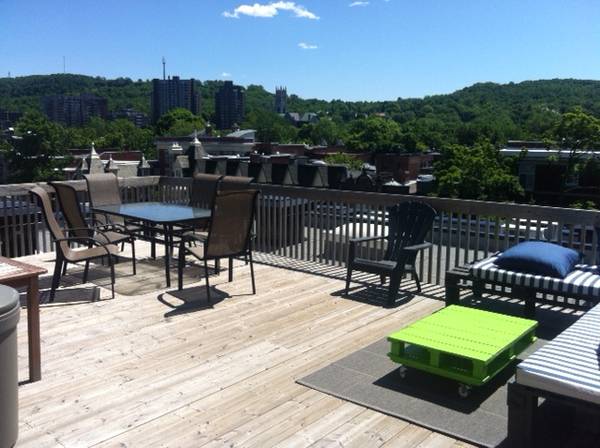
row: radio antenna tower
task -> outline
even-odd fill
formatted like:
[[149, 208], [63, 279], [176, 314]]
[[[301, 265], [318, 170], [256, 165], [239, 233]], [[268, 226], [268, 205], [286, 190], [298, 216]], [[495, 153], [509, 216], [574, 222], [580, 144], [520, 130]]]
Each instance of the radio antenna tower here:
[[63, 74], [67, 73], [66, 72], [66, 59], [64, 55], [63, 57]]
[[167, 79], [166, 78], [166, 61], [163, 55], [162, 59], [163, 71], [163, 80]]

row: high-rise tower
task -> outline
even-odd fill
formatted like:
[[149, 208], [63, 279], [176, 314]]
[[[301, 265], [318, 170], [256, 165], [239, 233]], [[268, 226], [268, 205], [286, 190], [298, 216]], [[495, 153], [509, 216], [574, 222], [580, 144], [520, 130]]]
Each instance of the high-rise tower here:
[[216, 125], [218, 129], [232, 129], [234, 124], [240, 125], [244, 119], [245, 109], [245, 90], [240, 86], [234, 85], [232, 81], [225, 81], [222, 87], [215, 93], [215, 111]]
[[196, 115], [200, 113], [200, 102], [199, 93], [197, 92], [194, 79], [183, 80], [175, 76], [163, 80], [157, 79], [153, 79], [152, 84], [153, 88], [151, 105], [152, 111], [152, 122], [156, 123], [161, 116], [170, 110], [176, 108], [182, 108], [187, 109]]
[[108, 114], [107, 99], [88, 93], [82, 93], [79, 95], [52, 95], [43, 97], [42, 102], [42, 107], [44, 112], [50, 120], [58, 122], [66, 126], [81, 126], [88, 122], [92, 116], [97, 116], [103, 119], [107, 118]]

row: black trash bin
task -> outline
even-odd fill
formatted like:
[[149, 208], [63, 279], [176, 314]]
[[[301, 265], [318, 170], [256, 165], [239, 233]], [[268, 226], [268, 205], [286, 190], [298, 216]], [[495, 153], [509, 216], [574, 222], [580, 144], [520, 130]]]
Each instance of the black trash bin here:
[[16, 329], [19, 318], [20, 310], [19, 295], [17, 290], [0, 284], [0, 448], [9, 448], [14, 446], [17, 440], [18, 432], [18, 384], [17, 351], [17, 333]]

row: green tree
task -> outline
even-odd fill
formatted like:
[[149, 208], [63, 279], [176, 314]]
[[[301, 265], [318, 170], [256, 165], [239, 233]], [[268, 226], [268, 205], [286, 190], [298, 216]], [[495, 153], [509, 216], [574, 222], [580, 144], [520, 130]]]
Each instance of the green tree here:
[[596, 157], [590, 157], [587, 161], [583, 163], [579, 178], [579, 185], [583, 187], [595, 187], [600, 188], [600, 159]]
[[131, 122], [125, 119], [121, 119], [110, 122], [107, 122], [103, 134], [99, 135], [98, 144], [99, 147], [116, 147], [125, 150], [133, 150], [142, 151], [146, 153], [153, 149], [153, 133], [151, 129], [138, 128]]
[[68, 161], [64, 158], [57, 158], [64, 154], [65, 142], [65, 135], [64, 130], [60, 125], [51, 122], [44, 116], [38, 112], [27, 112], [17, 124], [16, 131], [21, 138], [18, 142], [14, 151], [9, 152], [10, 180], [16, 182], [61, 179], [62, 175], [60, 168]]
[[360, 151], [367, 151], [384, 152], [397, 151], [401, 149], [400, 141], [401, 137], [401, 128], [396, 122], [390, 119], [374, 116], [356, 120], [350, 123], [350, 127], [348, 132], [347, 145], [349, 149]]
[[573, 110], [563, 114], [555, 129], [555, 137], [559, 143], [559, 153], [567, 153], [566, 168], [560, 179], [560, 201], [562, 202], [568, 181], [580, 172], [587, 158], [591, 155], [591, 151], [600, 144], [600, 119], [585, 113], [581, 107], [576, 107]]
[[561, 117], [560, 113], [543, 105], [541, 106], [536, 106], [531, 108], [531, 111], [523, 123], [524, 131], [528, 138], [538, 138], [546, 136], [551, 136]]
[[190, 134], [195, 130], [202, 130], [205, 126], [205, 121], [200, 117], [195, 115], [187, 109], [179, 108], [174, 108], [160, 117], [156, 125], [156, 131], [158, 135], [185, 135]]
[[572, 208], [588, 210], [598, 210], [598, 208], [595, 202], [591, 200], [579, 200], [572, 203], [567, 207]]
[[4, 153], [8, 152], [12, 150], [12, 146], [5, 140], [4, 139], [0, 139], [0, 152], [4, 152]]
[[256, 130], [256, 139], [261, 142], [268, 143], [276, 142], [281, 143], [294, 143], [298, 135], [298, 130], [286, 120], [273, 112], [261, 110], [255, 110], [247, 115], [246, 120], [243, 125], [244, 128]]
[[346, 166], [348, 169], [357, 171], [361, 169], [363, 165], [363, 161], [358, 158], [345, 153], [339, 153], [335, 154], [332, 154], [325, 157], [324, 161], [329, 164], [337, 164]]
[[68, 128], [64, 129], [66, 147], [81, 148], [88, 148], [94, 142], [98, 148], [117, 148], [121, 150], [141, 151], [150, 157], [154, 150], [154, 131], [150, 128], [137, 128], [131, 121], [124, 119], [120, 119], [112, 121], [106, 121], [96, 117], [92, 117], [90, 121], [84, 126], [80, 128]]
[[594, 148], [600, 144], [600, 120], [592, 115], [585, 113], [581, 107], [577, 107], [572, 110], [563, 114], [555, 129], [555, 135], [558, 140], [562, 142], [562, 147], [573, 148], [577, 148], [577, 150]]
[[511, 172], [509, 162], [503, 159], [498, 150], [490, 142], [479, 142], [470, 148], [460, 145], [452, 145], [442, 150], [442, 158], [434, 165], [434, 171], [438, 184], [438, 192], [439, 196], [467, 199], [473, 199], [497, 201], [506, 201], [520, 199], [524, 192], [516, 176]]
[[317, 123], [311, 123], [302, 127], [299, 132], [299, 138], [300, 138], [315, 145], [328, 145], [332, 146], [337, 144], [345, 139], [345, 130], [342, 124], [336, 122], [328, 117], [325, 117], [320, 119]]

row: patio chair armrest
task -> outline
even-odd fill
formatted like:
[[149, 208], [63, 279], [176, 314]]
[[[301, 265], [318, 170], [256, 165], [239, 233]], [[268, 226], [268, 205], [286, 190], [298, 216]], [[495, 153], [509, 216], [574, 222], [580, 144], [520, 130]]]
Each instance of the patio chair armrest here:
[[132, 233], [127, 227], [121, 224], [115, 223], [111, 223], [99, 227], [105, 227], [105, 231], [115, 230], [121, 233], [131, 235]]
[[89, 219], [88, 217], [85, 221], [88, 225], [89, 226], [94, 228], [95, 229], [99, 229], [103, 228], [107, 230], [109, 230], [112, 225], [107, 222], [103, 222], [97, 219], [96, 220], [96, 215], [100, 213], [93, 213]]
[[357, 244], [360, 244], [374, 241], [385, 240], [386, 237], [382, 236], [375, 236], [371, 237], [354, 238], [349, 240], [350, 245], [348, 250], [347, 261], [349, 264], [353, 263], [356, 256], [356, 248]]
[[[120, 227], [120, 228], [128, 231], [128, 233], [131, 233], [126, 227], [121, 224], [115, 223], [113, 218], [116, 216], [112, 214], [100, 211], [93, 211], [92, 214], [92, 222], [94, 223], [94, 227], [102, 226], [109, 227]], [[125, 223], [129, 222], [133, 224], [138, 225], [140, 221], [133, 220], [128, 218], [123, 218]], [[96, 217], [98, 215], [103, 216], [105, 221], [104, 223], [98, 221]]]
[[85, 231], [87, 232], [90, 239], [93, 235], [93, 229], [89, 227], [74, 227], [72, 228], [65, 228], [64, 230], [67, 235], [71, 235], [75, 232], [80, 231]]
[[[188, 252], [188, 248], [185, 244], [196, 239], [191, 235], [180, 235], [178, 244], [179, 246], [179, 254], [180, 259], [181, 257], [185, 258], [185, 254], [189, 253]], [[199, 241], [201, 240], [196, 240]]]
[[111, 215], [105, 212], [99, 211], [93, 211], [92, 209], [91, 214], [91, 218], [92, 222], [98, 222], [97, 217], [98, 216], [102, 216], [108, 221]]
[[[110, 239], [106, 233], [108, 231], [107, 229], [101, 230], [98, 228], [101, 227], [105, 227], [103, 226], [99, 226], [99, 227], [95, 227], [92, 229], [96, 232], [95, 233], [102, 235], [107, 243], [103, 243], [99, 242], [102, 246], [103, 245], [109, 244], [110, 240]], [[92, 238], [94, 238], [93, 235]]]
[[109, 252], [107, 248], [106, 247], [111, 243], [103, 243], [91, 237], [66, 237], [68, 238], [63, 238], [55, 239], [54, 241], [55, 243], [68, 242], [75, 242], [92, 244], [96, 246], [102, 247], [106, 249], [108, 253]]
[[92, 243], [96, 245], [101, 245], [103, 244], [96, 240], [91, 237], [66, 237], [64, 238], [60, 238], [54, 239], [55, 244], [56, 243], [65, 242], [83, 242]]
[[351, 245], [360, 244], [367, 242], [373, 241], [382, 240], [386, 238], [385, 236], [375, 236], [371, 237], [352, 238], [349, 241]]
[[96, 230], [106, 231], [110, 231], [115, 226], [112, 224], [105, 224], [107, 223], [102, 224], [98, 224], [94, 222], [94, 223], [91, 224], [90, 227]]
[[206, 237], [205, 236], [201, 236], [200, 234], [196, 235], [193, 230], [188, 230], [176, 236], [180, 237], [180, 243], [188, 242], [193, 241], [205, 242], [206, 241]]
[[412, 252], [416, 252], [429, 248], [433, 246], [433, 244], [429, 242], [425, 242], [418, 244], [404, 247], [403, 250]]
[[196, 229], [193, 225], [187, 224], [179, 224], [175, 227], [178, 227], [172, 229], [172, 233], [175, 235], [180, 236], [184, 234], [185, 233], [192, 232]]
[[[94, 239], [94, 234], [97, 233], [103, 236], [106, 240], [107, 241], [109, 241], [109, 239], [105, 232], [106, 232], [106, 227], [107, 226], [98, 226], [94, 227], [90, 227], [70, 228], [66, 231], [70, 233], [74, 231], [83, 230], [88, 231], [89, 237], [90, 238]], [[105, 230], [100, 230], [100, 228], [104, 228]], [[101, 244], [103, 243], [98, 242]]]

